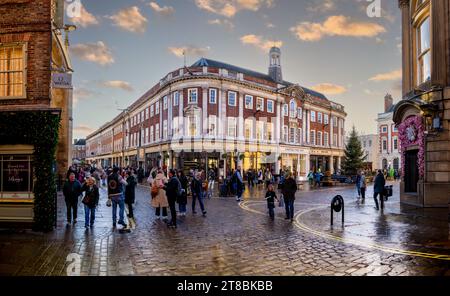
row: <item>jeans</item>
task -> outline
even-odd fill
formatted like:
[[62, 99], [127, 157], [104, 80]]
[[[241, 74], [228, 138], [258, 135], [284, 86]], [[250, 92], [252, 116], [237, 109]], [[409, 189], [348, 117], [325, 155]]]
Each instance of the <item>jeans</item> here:
[[[66, 202], [67, 212], [67, 220], [70, 224], [72, 221], [72, 217], [74, 222], [77, 218], [78, 200], [79, 199], [66, 199], [65, 202]], [[73, 212], [73, 216], [72, 214]]]
[[89, 206], [85, 205], [84, 204], [85, 216], [85, 226], [92, 226], [94, 225], [95, 217], [95, 207], [93, 208], [89, 208]]
[[[163, 217], [167, 217], [167, 207], [162, 207], [162, 215]], [[156, 210], [155, 214], [158, 218], [160, 215], [161, 211], [161, 207], [160, 207], [156, 208]]]
[[275, 215], [274, 210], [274, 206], [269, 206], [269, 215], [272, 220], [274, 220]]
[[356, 187], [357, 188], [358, 196], [361, 196], [361, 188], [358, 184]]
[[374, 194], [374, 199], [376, 206], [377, 209], [379, 209], [378, 196], [379, 194], [380, 198], [381, 204], [381, 209], [384, 209], [384, 197], [382, 193], [376, 192]]
[[214, 180], [210, 180], [208, 185], [208, 189], [211, 195], [213, 193], [214, 189], [215, 182]]
[[123, 193], [119, 198], [118, 200], [112, 199], [112, 212], [113, 210], [112, 217], [113, 223], [114, 225], [117, 221], [117, 206], [119, 206], [119, 223], [124, 223], [124, 217], [125, 205]]
[[285, 204], [286, 216], [288, 219], [293, 219], [294, 217], [294, 200], [285, 200]]
[[179, 212], [182, 213], [186, 213], [187, 209], [186, 208], [186, 204], [184, 203], [180, 203], [179, 206]]
[[194, 214], [195, 212], [196, 201], [198, 198], [200, 206], [202, 213], [205, 213], [205, 209], [203, 201], [203, 197], [202, 199], [201, 195], [194, 194], [192, 202], [192, 210]]

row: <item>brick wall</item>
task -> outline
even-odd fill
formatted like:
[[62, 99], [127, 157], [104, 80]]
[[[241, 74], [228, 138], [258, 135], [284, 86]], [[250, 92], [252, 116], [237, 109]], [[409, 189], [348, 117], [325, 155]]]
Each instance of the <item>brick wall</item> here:
[[27, 100], [1, 100], [0, 105], [11, 104], [50, 104], [50, 98], [49, 90], [51, 74], [50, 69], [51, 46], [52, 38], [51, 33], [50, 0], [0, 0], [0, 43], [23, 42], [27, 44], [27, 91]]

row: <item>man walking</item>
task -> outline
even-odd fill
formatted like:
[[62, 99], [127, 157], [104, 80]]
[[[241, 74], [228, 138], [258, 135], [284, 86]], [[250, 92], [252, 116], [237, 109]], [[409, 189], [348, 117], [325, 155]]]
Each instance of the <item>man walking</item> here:
[[291, 220], [292, 223], [294, 220], [294, 210], [295, 194], [297, 190], [297, 186], [296, 182], [292, 176], [292, 172], [289, 172], [284, 183], [282, 193], [283, 191], [283, 197], [285, 202], [286, 216], [285, 220]]
[[379, 170], [374, 182], [374, 200], [376, 205], [376, 209], [379, 210], [378, 197], [380, 195], [381, 209], [384, 209], [384, 197], [383, 195], [385, 187], [385, 178], [382, 171], [380, 170]]
[[359, 170], [356, 177], [356, 182], [355, 182], [358, 195], [358, 200], [360, 199], [361, 195], [361, 173]]
[[108, 176], [108, 198], [112, 203], [112, 211], [113, 227], [116, 227], [117, 217], [117, 206], [119, 206], [119, 219], [118, 223], [125, 228], [128, 227], [124, 221], [124, 216], [125, 202], [123, 186], [127, 186], [128, 184], [122, 177], [119, 173], [120, 169], [114, 166], [112, 174]]
[[169, 178], [169, 179], [168, 183], [164, 186], [164, 190], [166, 191], [166, 195], [168, 199], [169, 206], [171, 214], [171, 221], [172, 222], [168, 223], [168, 227], [173, 228], [177, 228], [177, 223], [176, 216], [177, 218], [176, 209], [176, 203], [177, 199], [181, 194], [181, 184], [179, 180], [176, 176], [175, 170], [171, 169], [170, 169], [168, 174]]
[[216, 176], [215, 171], [211, 168], [208, 173], [208, 197], [210, 200], [212, 196], [214, 191], [214, 187]]
[[241, 167], [238, 167], [233, 176], [233, 183], [234, 189], [236, 193], [236, 201], [240, 202], [243, 192], [243, 187], [244, 185], [240, 170], [241, 170]]
[[198, 199], [203, 216], [206, 216], [206, 212], [203, 201], [202, 188], [201, 175], [200, 171], [196, 173], [195, 172], [192, 180], [191, 185], [192, 199], [193, 197], [192, 204], [192, 208], [193, 214], [196, 214], [195, 208], [196, 202], [197, 198]]
[[64, 185], [63, 190], [63, 194], [65, 198], [66, 208], [67, 206], [67, 225], [69, 225], [73, 222], [74, 224], [77, 223], [77, 217], [78, 199], [81, 194], [81, 183], [77, 180], [74, 172], [70, 172], [68, 180]]

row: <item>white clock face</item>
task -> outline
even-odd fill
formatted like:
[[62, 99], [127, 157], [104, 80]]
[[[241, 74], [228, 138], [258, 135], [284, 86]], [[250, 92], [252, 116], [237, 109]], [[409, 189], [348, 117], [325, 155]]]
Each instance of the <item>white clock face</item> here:
[[416, 139], [416, 130], [414, 126], [409, 126], [406, 131], [408, 140], [411, 142], [414, 142]]

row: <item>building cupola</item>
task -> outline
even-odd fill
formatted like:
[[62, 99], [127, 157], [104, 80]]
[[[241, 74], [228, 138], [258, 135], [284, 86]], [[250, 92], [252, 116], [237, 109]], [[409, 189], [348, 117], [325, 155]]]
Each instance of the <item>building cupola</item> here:
[[270, 58], [269, 75], [274, 81], [278, 82], [282, 82], [283, 80], [282, 76], [281, 59], [281, 52], [280, 48], [276, 47], [272, 47], [269, 54]]

